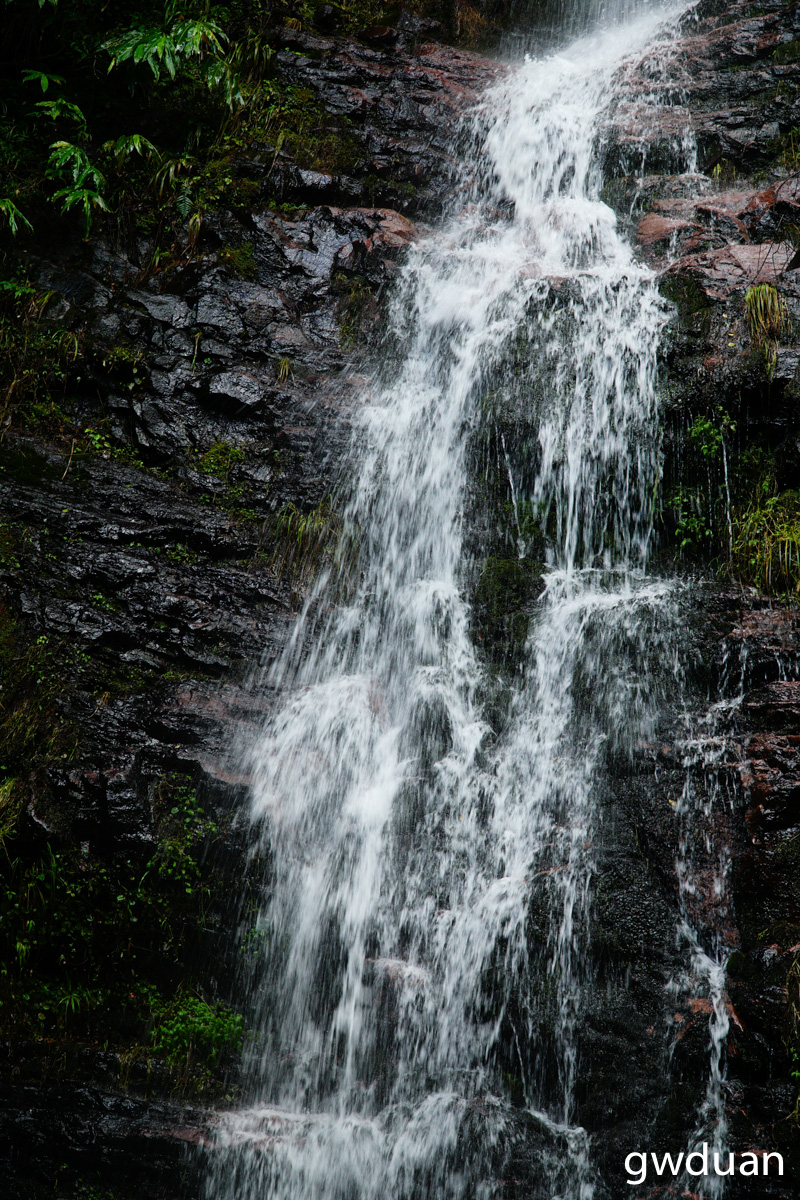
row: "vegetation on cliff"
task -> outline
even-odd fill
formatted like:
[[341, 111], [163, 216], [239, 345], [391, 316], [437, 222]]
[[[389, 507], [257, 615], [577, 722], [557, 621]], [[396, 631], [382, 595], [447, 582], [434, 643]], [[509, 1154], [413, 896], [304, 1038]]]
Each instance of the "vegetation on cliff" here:
[[[203, 213], [219, 202], [248, 204], [248, 182], [237, 178], [236, 160], [253, 147], [290, 151], [301, 165], [323, 169], [351, 164], [359, 151], [349, 134], [347, 119], [326, 110], [310, 92], [280, 83], [273, 60], [281, 31], [365, 32], [367, 38], [385, 38], [402, 13], [390, 0], [351, 0], [343, 4], [317, 0], [262, 0], [214, 5], [207, 0], [140, 0], [132, 5], [70, 5], [54, 0], [6, 0], [4, 49], [0, 54], [0, 82], [4, 111], [0, 148], [0, 218], [10, 232], [24, 238], [59, 212], [81, 220], [86, 236], [97, 219], [114, 228], [119, 239], [152, 234], [156, 242], [151, 269], [191, 249]], [[488, 22], [475, 10], [443, 0], [410, 0], [405, 10], [423, 13], [437, 33], [470, 39]]]
[[[293, 452], [232, 439], [225, 426], [187, 447], [165, 439], [145, 464], [140, 447], [113, 434], [103, 398], [110, 391], [137, 401], [150, 374], [145, 348], [131, 337], [97, 338], [56, 289], [41, 283], [41, 263], [65, 246], [74, 264], [100, 244], [133, 249], [126, 285], [167, 284], [202, 259], [197, 235], [218, 208], [248, 208], [278, 159], [324, 170], [354, 165], [355, 145], [346, 121], [275, 71], [277, 45], [300, 28], [345, 31], [364, 27], [384, 12], [377, 4], [105, 5], [8, 0], [1, 65], [4, 118], [0, 140], [0, 470], [4, 484], [48, 492], [66, 485], [71, 497], [61, 506], [63, 531], [38, 512], [26, 519], [6, 513], [0, 529], [0, 936], [4, 968], [0, 978], [0, 1030], [16, 1043], [75, 1044], [118, 1052], [121, 1081], [224, 1096], [244, 1031], [209, 947], [240, 917], [238, 897], [248, 872], [240, 847], [196, 763], [173, 753], [127, 767], [139, 805], [128, 840], [108, 831], [108, 743], [98, 729], [105, 721], [121, 739], [185, 680], [203, 680], [229, 662], [218, 640], [193, 657], [151, 592], [145, 624], [167, 654], [127, 656], [129, 597], [100, 572], [65, 566], [87, 534], [71, 526], [70, 508], [92, 492], [91, 478], [107, 464], [112, 503], [149, 487], [197, 510], [177, 534], [174, 510], [156, 539], [127, 531], [123, 545], [142, 571], [191, 594], [194, 572], [208, 569], [210, 529], [221, 527], [213, 562], [289, 580], [295, 589], [334, 550], [340, 521], [331, 501], [298, 496], [255, 511], [243, 459], [271, 478], [291, 468]], [[237, 281], [255, 278], [251, 243], [231, 240], [216, 247], [211, 260]], [[343, 341], [354, 341], [368, 289], [357, 277], [345, 280]], [[209, 371], [208, 331], [192, 330], [185, 360], [190, 379]], [[295, 364], [284, 352], [275, 358], [275, 386], [291, 388]], [[69, 630], [52, 631], [46, 609], [70, 606]], [[248, 154], [260, 156], [259, 184], [238, 166]], [[81, 613], [118, 629], [90, 637]], [[94, 789], [76, 809], [74, 795], [92, 777]], [[100, 392], [99, 412], [88, 419], [85, 406]], [[109, 713], [124, 708], [120, 733]]]
[[[797, 384], [774, 378], [780, 347], [792, 347], [797, 334], [784, 297], [774, 284], [755, 284], [740, 296], [742, 315], [734, 329], [728, 326], [721, 336], [731, 339], [746, 338], [736, 370], [724, 386], [710, 389], [706, 403], [701, 393], [689, 410], [678, 415], [679, 426], [673, 437], [679, 453], [667, 463], [672, 478], [666, 489], [662, 518], [681, 555], [690, 562], [709, 561], [720, 574], [727, 574], [765, 594], [795, 600], [800, 593], [800, 465], [782, 410], [797, 400]], [[729, 341], [730, 348], [739, 348], [737, 339]]]

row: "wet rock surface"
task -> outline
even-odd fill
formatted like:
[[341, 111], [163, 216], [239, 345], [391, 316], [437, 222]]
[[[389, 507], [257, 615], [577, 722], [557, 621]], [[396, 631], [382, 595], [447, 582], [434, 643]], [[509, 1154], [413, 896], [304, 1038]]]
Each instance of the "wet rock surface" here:
[[[797, 235], [800, 195], [795, 131], [800, 121], [797, 86], [800, 75], [800, 10], [797, 4], [700, 4], [683, 22], [684, 36], [674, 45], [662, 78], [646, 60], [627, 73], [628, 98], [613, 117], [607, 140], [611, 196], [635, 222], [643, 257], [660, 273], [663, 293], [675, 304], [675, 331], [668, 354], [669, 399], [676, 408], [701, 410], [704, 396], [714, 395], [718, 405], [740, 408], [740, 430], [754, 445], [765, 438], [781, 443], [780, 459], [796, 471], [794, 409], [799, 380], [797, 345], [793, 332], [800, 314], [800, 283]], [[785, 317], [768, 352], [748, 316], [745, 299], [749, 290], [760, 285], [776, 287]], [[665, 106], [640, 121], [639, 93], [657, 93], [663, 87]], [[696, 145], [698, 171], [693, 174], [672, 174], [688, 144]], [[653, 172], [634, 178], [631, 172], [637, 157]]]
[[[351, 39], [285, 31], [279, 36], [275, 67], [281, 79], [349, 123], [346, 149], [327, 171], [308, 169], [278, 147], [251, 145], [236, 168], [249, 204], [208, 213], [166, 270], [153, 266], [153, 244], [39, 242], [27, 268], [48, 299], [37, 326], [44, 336], [74, 336], [81, 363], [70, 374], [70, 437], [4, 429], [0, 445], [0, 613], [10, 640], [7, 681], [26, 653], [47, 676], [45, 742], [32, 750], [15, 782], [15, 854], [34, 859], [48, 848], [112, 872], [119, 861], [147, 864], [161, 853], [164, 780], [184, 780], [217, 830], [207, 850], [215, 890], [199, 929], [187, 923], [179, 954], [208, 997], [227, 996], [237, 967], [232, 947], [247, 867], [247, 834], [233, 818], [248, 785], [239, 750], [263, 721], [270, 690], [249, 685], [280, 649], [300, 601], [304, 575], [287, 525], [293, 514], [334, 512], [331, 494], [345, 465], [354, 392], [350, 372], [379, 326], [381, 295], [416, 232], [416, 212], [432, 213], [448, 198], [454, 124], [497, 67], [486, 59], [425, 41], [432, 23], [408, 16], [386, 37]], [[203, 1141], [203, 1110], [172, 1098], [177, 1081], [145, 1052], [132, 1062], [101, 1040], [71, 1041], [68, 1027], [55, 1042], [30, 1044], [11, 1037], [2, 1073], [3, 1195], [61, 1197], [99, 1186], [118, 1196], [172, 1197], [197, 1195], [199, 1166], [186, 1147]]]
[[[583, 1074], [578, 1096], [580, 1122], [593, 1134], [593, 1150], [611, 1197], [629, 1186], [622, 1164], [632, 1150], [661, 1155], [684, 1149], [695, 1133], [708, 1079], [712, 1003], [687, 965], [686, 944], [679, 932], [681, 913], [676, 864], [691, 854], [692, 885], [682, 902], [702, 940], [715, 933], [731, 955], [723, 1005], [726, 1014], [724, 1094], [730, 1147], [735, 1153], [780, 1151], [784, 1157], [785, 1175], [758, 1180], [758, 1191], [737, 1176], [725, 1194], [788, 1198], [796, 1193], [799, 1166], [790, 1051], [791, 1000], [797, 953], [797, 872], [791, 852], [798, 830], [796, 721], [792, 722], [798, 684], [783, 677], [797, 671], [798, 614], [765, 603], [738, 589], [696, 581], [681, 601], [688, 629], [682, 652], [688, 665], [681, 692], [664, 711], [658, 741], [641, 745], [634, 759], [613, 765], [601, 807], [599, 853], [594, 891], [592, 951], [594, 982], [579, 1043]], [[633, 1195], [684, 1196], [686, 1186], [654, 1180], [652, 1174]], [[719, 893], [716, 854], [721, 846], [729, 856], [729, 893]], [[681, 807], [688, 788], [693, 796], [689, 810]]]
[[[759, 508], [740, 463], [770, 461], [775, 495], [800, 485], [799, 350], [798, 163], [793, 134], [800, 121], [800, 5], [701, 3], [685, 20], [666, 65], [647, 59], [626, 69], [622, 100], [606, 132], [606, 197], [629, 227], [671, 306], [664, 353], [666, 497], [686, 495], [692, 461], [700, 462], [697, 479], [710, 479], [708, 460], [725, 445], [729, 475], [720, 478], [720, 522], [745, 518]], [[786, 1166], [784, 1178], [730, 1181], [725, 1196], [789, 1197], [797, 1192], [800, 1163], [796, 1106], [798, 914], [797, 867], [800, 708], [797, 611], [756, 598], [756, 592], [694, 582], [687, 621], [691, 687], [684, 700], [702, 733], [689, 774], [699, 802], [710, 800], [710, 813], [690, 836], [698, 866], [691, 915], [698, 929], [718, 928], [728, 952], [725, 1107], [732, 1150], [782, 1151]], [[710, 1050], [709, 1001], [674, 988], [676, 890], [675, 863], [680, 856], [681, 822], [675, 817], [687, 778], [681, 732], [666, 721], [662, 744], [645, 749], [636, 771], [625, 770], [606, 810], [611, 847], [598, 867], [597, 908], [600, 993], [594, 1030], [587, 1043], [586, 1125], [604, 1132], [595, 1140], [613, 1186], [629, 1191], [620, 1167], [626, 1153], [639, 1146], [662, 1153], [687, 1142], [686, 1114], [700, 1109]], [[713, 854], [704, 862], [702, 843], [729, 846], [729, 898], [723, 909], [714, 893]], [[688, 521], [677, 534], [689, 548], [712, 533]], [[777, 315], [767, 332], [756, 303], [766, 295]], [[597, 1104], [595, 1068], [607, 1083], [608, 1110]], [[754, 563], [768, 534], [762, 528], [747, 545]], [[681, 1195], [681, 1189], [655, 1185], [641, 1195]], [[673, 1011], [658, 1007], [666, 985], [675, 992]], [[639, 98], [663, 95], [663, 108], [648, 111]], [[711, 426], [721, 432], [716, 450], [701, 438]], [[686, 147], [696, 145], [696, 168], [686, 174]], [[605, 1032], [612, 1013], [618, 1014], [616, 1041]], [[736, 487], [747, 497], [737, 510]]]
[[[75, 331], [91, 349], [71, 416], [88, 430], [93, 454], [27, 434], [7, 432], [0, 448], [0, 496], [14, 548], [0, 568], [6, 603], [38, 638], [67, 640], [109, 670], [147, 675], [148, 693], [80, 695], [73, 715], [87, 730], [80, 757], [53, 775], [57, 792], [75, 819], [75, 837], [148, 838], [146, 782], [167, 762], [190, 761], [214, 774], [234, 724], [254, 719], [253, 702], [235, 683], [274, 654], [299, 598], [290, 581], [274, 570], [275, 514], [288, 506], [308, 510], [326, 498], [343, 467], [352, 394], [345, 370], [378, 317], [378, 297], [416, 233], [414, 223], [393, 208], [352, 206], [361, 197], [365, 163], [351, 190], [305, 171], [300, 195], [289, 177], [296, 169], [272, 149], [264, 162], [243, 161], [240, 168], [273, 187], [277, 171], [281, 193], [311, 205], [287, 216], [266, 207], [209, 215], [187, 261], [162, 274], [147, 272], [148, 247], [128, 255], [98, 241], [34, 259], [40, 284], [53, 293], [45, 319]], [[376, 49], [349, 40], [286, 32], [279, 67], [293, 80], [316, 89], [329, 108], [361, 114], [359, 132], [377, 158], [388, 156], [442, 196], [449, 168], [452, 122], [495, 68], [475, 56], [435, 44], [403, 54], [418, 41], [414, 27], [396, 38], [400, 48]], [[112, 794], [110, 807], [85, 798]], [[245, 279], [235, 252], [245, 246]]]
[[38, 1082], [27, 1086], [16, 1081], [0, 1087], [0, 1128], [3, 1134], [3, 1196], [20, 1197], [39, 1187], [51, 1193], [55, 1176], [57, 1195], [59, 1172], [63, 1191], [69, 1190], [68, 1177], [76, 1172], [119, 1197], [146, 1195], [177, 1200], [197, 1194], [197, 1173], [190, 1148], [202, 1145], [209, 1135], [208, 1115], [204, 1111], [166, 1102], [146, 1101], [88, 1084]]
[[350, 205], [377, 202], [402, 212], [424, 211], [428, 216], [442, 207], [441, 182], [454, 153], [453, 131], [467, 106], [498, 72], [499, 65], [477, 55], [424, 39], [436, 29], [423, 19], [406, 14], [385, 37], [371, 37], [365, 45], [351, 40], [283, 30], [277, 68], [283, 80], [323, 100], [327, 109], [346, 118], [354, 144], [355, 169], [333, 166], [329, 172], [310, 172], [269, 159], [271, 188], [277, 183], [280, 199], [306, 203], [318, 196], [327, 202]]

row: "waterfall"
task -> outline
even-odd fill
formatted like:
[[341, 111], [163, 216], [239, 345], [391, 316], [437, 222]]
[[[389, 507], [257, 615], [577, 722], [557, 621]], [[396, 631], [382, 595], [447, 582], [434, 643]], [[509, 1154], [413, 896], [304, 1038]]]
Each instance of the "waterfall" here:
[[[593, 980], [588, 950], [604, 764], [651, 737], [665, 692], [676, 686], [680, 619], [675, 585], [646, 573], [659, 473], [657, 348], [666, 313], [651, 272], [638, 262], [601, 197], [601, 126], [626, 61], [645, 52], [660, 58], [674, 11], [646, 7], [560, 51], [506, 70], [473, 115], [451, 217], [408, 254], [389, 314], [391, 350], [363, 402], [354, 438], [355, 471], [341, 545], [351, 559], [345, 584], [321, 578], [270, 681], [284, 698], [249, 756], [254, 783], [253, 818], [268, 867], [268, 896], [246, 933], [252, 965], [252, 1036], [243, 1106], [222, 1118], [205, 1193], [209, 1200], [401, 1200], [495, 1197], [515, 1163], [526, 1162], [526, 1196], [582, 1200], [601, 1194], [590, 1139], [579, 1123], [580, 1021]], [[540, 595], [526, 612], [515, 666], [493, 662], [480, 641], [473, 595], [487, 557], [472, 535], [482, 447], [496, 427], [514, 522], [508, 560], [529, 579], [541, 574]], [[718, 1044], [703, 1115], [719, 1108]]]

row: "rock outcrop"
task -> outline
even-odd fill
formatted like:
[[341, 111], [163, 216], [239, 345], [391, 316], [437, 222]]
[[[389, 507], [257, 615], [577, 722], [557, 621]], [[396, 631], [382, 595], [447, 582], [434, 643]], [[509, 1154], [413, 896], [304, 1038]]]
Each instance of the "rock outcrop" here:
[[[700, 3], [685, 19], [666, 66], [645, 60], [626, 71], [626, 94], [609, 122], [606, 145], [607, 197], [638, 238], [642, 256], [659, 275], [662, 291], [674, 306], [664, 352], [665, 434], [666, 532], [681, 543], [690, 568], [717, 546], [717, 567], [781, 593], [795, 585], [773, 565], [770, 528], [762, 509], [790, 503], [800, 484], [800, 344], [800, 196], [797, 128], [800, 123], [800, 8], [799, 4]], [[690, 710], [701, 735], [690, 777], [705, 805], [692, 899], [697, 929], [712, 929], [729, 951], [724, 1099], [733, 1150], [781, 1150], [787, 1164], [784, 1178], [730, 1181], [725, 1196], [791, 1196], [796, 1191], [800, 1159], [797, 1116], [798, 961], [797, 820], [798, 619], [792, 603], [760, 598], [751, 586], [731, 587], [691, 578], [687, 622], [696, 666]], [[636, 895], [637, 920], [622, 956], [633, 987], [613, 994], [620, 1016], [619, 1063], [637, 1058], [630, 1085], [622, 1085], [615, 1066], [608, 1065], [613, 1113], [591, 1116], [609, 1127], [608, 1173], [612, 1180], [625, 1149], [638, 1141], [665, 1150], [680, 1141], [675, 1114], [702, 1105], [703, 1095], [690, 1096], [711, 1048], [709, 1001], [678, 996], [669, 1041], [669, 1078], [657, 1087], [642, 1062], [658, 1073], [658, 1049], [649, 1061], [642, 1048], [664, 1036], [654, 990], [676, 968], [652, 949], [660, 915], [674, 903], [673, 863], [684, 853], [672, 814], [687, 777], [666, 727], [663, 746], [651, 748], [656, 773], [627, 775], [613, 807], [626, 851], [600, 872], [599, 950], [607, 938], [614, 954], [631, 921], [622, 919], [622, 899]], [[609, 1056], [604, 1000], [595, 1045], [586, 1052]], [[711, 886], [719, 873], [719, 848], [729, 857], [723, 898]], [[664, 108], [651, 109], [653, 94], [664, 96]], [[647, 119], [637, 98], [648, 95]], [[613, 895], [612, 920], [603, 919]]]
[[[142, 1012], [196, 985], [211, 1005], [228, 1001], [237, 966], [232, 940], [248, 875], [246, 835], [232, 817], [246, 786], [237, 750], [262, 720], [270, 695], [246, 684], [282, 647], [307, 575], [306, 552], [319, 561], [335, 541], [338, 519], [331, 495], [346, 463], [353, 368], [378, 324], [380, 296], [415, 231], [416, 214], [435, 212], [450, 188], [453, 126], [496, 66], [487, 59], [421, 40], [431, 23], [408, 15], [389, 38], [348, 39], [286, 30], [276, 34], [275, 69], [281, 81], [348, 125], [323, 171], [274, 145], [248, 145], [237, 164], [230, 201], [185, 231], [185, 243], [160, 266], [151, 240], [128, 245], [42, 237], [24, 260], [42, 306], [29, 314], [31, 331], [46, 344], [67, 342], [63, 403], [31, 420], [13, 419], [0, 440], [0, 636], [4, 685], [0, 817], [14, 865], [7, 900], [14, 912], [14, 882], [54, 863], [48, 886], [68, 937], [92, 948], [68, 951], [52, 1000], [20, 983], [3, 1008], [8, 1049], [0, 1107], [4, 1195], [53, 1197], [85, 1187], [113, 1188], [115, 1194], [196, 1195], [197, 1182], [184, 1151], [205, 1119], [168, 1098], [187, 1081], [159, 1065]], [[140, 975], [129, 996], [117, 979], [84, 979], [88, 958], [112, 946], [106, 973], [120, 972], [112, 942], [135, 934]], [[188, 1088], [217, 1103], [236, 1082], [221, 1062], [213, 1078], [194, 1068]], [[96, 938], [88, 905], [108, 902], [106, 939]], [[297, 518], [315, 516], [313, 546], [298, 544]]]

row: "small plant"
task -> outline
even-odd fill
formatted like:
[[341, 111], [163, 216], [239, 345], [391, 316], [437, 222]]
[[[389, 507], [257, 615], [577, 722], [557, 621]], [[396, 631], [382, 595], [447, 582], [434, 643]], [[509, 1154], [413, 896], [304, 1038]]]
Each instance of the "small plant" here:
[[716, 459], [724, 447], [726, 434], [735, 432], [736, 424], [722, 408], [718, 407], [715, 414], [716, 422], [710, 416], [701, 416], [695, 419], [688, 431], [688, 438], [690, 443], [700, 454], [705, 459]]
[[273, 567], [280, 572], [288, 570], [301, 585], [309, 580], [319, 569], [325, 557], [333, 555], [337, 547], [342, 529], [342, 519], [335, 511], [329, 496], [312, 509], [305, 512], [292, 503], [288, 504], [279, 512], [276, 525], [277, 545], [273, 560]]
[[164, 1056], [170, 1064], [187, 1076], [194, 1061], [199, 1058], [215, 1066], [225, 1050], [237, 1052], [241, 1049], [243, 1034], [243, 1018], [222, 1003], [210, 1004], [198, 996], [183, 993], [169, 1003], [155, 1008], [152, 1041], [153, 1049]]
[[347, 293], [341, 320], [339, 337], [340, 345], [347, 347], [353, 347], [357, 342], [360, 336], [365, 312], [373, 296], [370, 286], [364, 279], [357, 277], [348, 281], [344, 276], [340, 275], [335, 278], [336, 283], [347, 285]]
[[244, 278], [250, 280], [254, 279], [256, 274], [256, 266], [253, 255], [253, 250], [250, 243], [244, 243], [238, 247], [224, 246], [219, 253], [220, 261], [230, 265], [235, 272]]
[[737, 175], [736, 165], [726, 158], [721, 158], [715, 165], [711, 172], [711, 176], [714, 181], [720, 184], [725, 185], [735, 182]]
[[775, 61], [779, 63], [795, 63], [800, 57], [800, 39], [796, 39], [780, 44], [773, 52], [772, 56]]
[[766, 340], [776, 340], [780, 335], [783, 324], [787, 314], [785, 303], [773, 284], [764, 283], [750, 287], [745, 294], [745, 311], [749, 329], [754, 342], [760, 343]]
[[697, 489], [693, 489], [680, 486], [674, 490], [669, 500], [669, 506], [673, 511], [675, 523], [675, 534], [680, 550], [684, 552], [694, 553], [707, 548], [712, 537], [712, 532], [701, 492]]
[[733, 523], [732, 566], [739, 578], [754, 585], [767, 594], [786, 593], [800, 596], [800, 491], [787, 491], [779, 495], [752, 501]]
[[201, 455], [198, 465], [199, 471], [226, 481], [233, 468], [244, 460], [245, 452], [243, 448], [234, 446], [221, 439], [213, 443], [210, 448]]
[[187, 545], [178, 543], [174, 546], [167, 548], [165, 552], [167, 557], [177, 563], [185, 565], [192, 565], [198, 561], [198, 554], [190, 549]]
[[0, 778], [0, 844], [4, 849], [6, 839], [13, 834], [24, 806], [24, 795], [16, 778]]
[[723, 440], [722, 432], [706, 417], [698, 417], [688, 431], [688, 436], [690, 440], [696, 447], [704, 458], [717, 457], [721, 449]]
[[195, 853], [199, 845], [207, 838], [217, 833], [217, 824], [207, 816], [199, 803], [195, 790], [190, 784], [181, 782], [173, 776], [162, 780], [153, 804], [158, 818], [159, 848], [151, 864], [160, 876], [173, 882], [190, 895], [195, 891], [201, 873]]
[[457, 24], [459, 39], [459, 43], [471, 47], [477, 47], [486, 36], [489, 27], [489, 23], [479, 10], [471, 5], [460, 0], [457, 6]]
[[62, 434], [68, 422], [62, 407], [67, 403], [67, 389], [72, 380], [78, 381], [82, 352], [83, 332], [54, 327], [43, 318], [55, 292], [37, 286], [22, 268], [17, 268], [9, 277], [0, 279], [0, 421], [9, 415], [27, 427]]
[[12, 234], [16, 235], [19, 229], [20, 225], [24, 224], [30, 231], [33, 228], [30, 222], [19, 209], [15, 203], [8, 197], [0, 198], [0, 212], [5, 216]]
[[104, 354], [102, 360], [102, 366], [115, 380], [116, 384], [123, 384], [131, 391], [143, 382], [144, 374], [142, 364], [143, 354], [141, 350], [135, 350], [125, 345], [116, 345], [109, 348]]
[[783, 140], [781, 159], [782, 165], [786, 171], [793, 172], [797, 170], [800, 165], [800, 131], [797, 127], [793, 127], [785, 136]]
[[91, 601], [94, 607], [101, 608], [109, 612], [115, 613], [119, 611], [118, 605], [100, 592], [97, 592], [91, 595]]
[[108, 434], [95, 429], [92, 427], [86, 427], [83, 431], [91, 451], [102, 456], [107, 458], [111, 457], [112, 446]]
[[109, 207], [102, 193], [106, 184], [104, 176], [90, 161], [81, 147], [65, 141], [57, 141], [51, 146], [50, 169], [54, 177], [66, 179], [66, 185], [55, 192], [53, 199], [62, 201], [62, 213], [79, 206], [83, 211], [85, 237], [89, 237], [94, 209], [108, 211]]
[[244, 1032], [242, 1016], [221, 1002], [212, 1003], [182, 987], [173, 999], [165, 1002], [154, 996], [151, 1000], [151, 1032], [150, 1043], [153, 1051], [163, 1057], [176, 1074], [178, 1084], [185, 1089], [191, 1086], [193, 1090], [203, 1092], [208, 1086], [215, 1087], [214, 1068], [218, 1069], [224, 1056], [237, 1055], [241, 1050]]
[[750, 287], [745, 294], [745, 311], [747, 323], [754, 346], [763, 353], [768, 379], [772, 379], [777, 361], [777, 350], [782, 331], [788, 316], [786, 305], [774, 285], [765, 283]]

